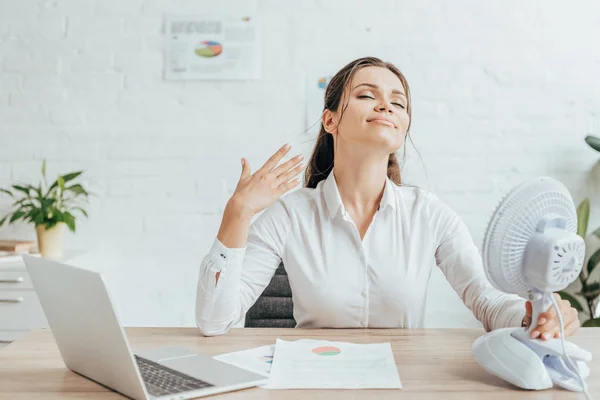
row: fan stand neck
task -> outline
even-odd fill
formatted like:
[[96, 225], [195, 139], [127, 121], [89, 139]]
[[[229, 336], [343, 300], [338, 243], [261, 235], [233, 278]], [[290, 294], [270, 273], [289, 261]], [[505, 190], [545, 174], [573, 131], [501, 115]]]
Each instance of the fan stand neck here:
[[528, 329], [527, 328], [527, 333], [531, 333], [532, 330], [536, 328], [541, 314], [549, 310], [552, 305], [552, 301], [551, 296], [554, 295], [550, 292], [545, 292], [534, 288], [528, 292], [528, 299], [532, 305], [532, 317], [530, 325]]

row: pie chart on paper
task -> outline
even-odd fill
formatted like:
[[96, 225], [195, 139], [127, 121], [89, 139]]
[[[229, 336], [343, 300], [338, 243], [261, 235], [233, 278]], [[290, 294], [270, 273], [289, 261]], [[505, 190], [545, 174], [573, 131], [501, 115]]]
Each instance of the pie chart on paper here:
[[341, 352], [339, 348], [331, 346], [321, 346], [323, 347], [318, 347], [311, 350], [315, 354], [323, 356], [332, 356], [339, 355]]
[[214, 57], [219, 55], [222, 51], [222, 46], [220, 43], [213, 41], [201, 41], [196, 47], [194, 51], [198, 56], [205, 57]]

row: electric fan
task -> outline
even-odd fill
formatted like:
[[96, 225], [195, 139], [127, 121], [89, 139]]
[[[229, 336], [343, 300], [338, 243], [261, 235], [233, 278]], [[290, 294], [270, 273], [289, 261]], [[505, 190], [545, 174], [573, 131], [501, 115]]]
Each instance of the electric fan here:
[[[522, 389], [539, 390], [551, 388], [554, 384], [569, 390], [587, 392], [585, 378], [590, 374], [587, 364], [591, 359], [591, 354], [570, 342], [564, 340], [564, 326], [553, 292], [566, 288], [580, 273], [585, 256], [585, 244], [582, 238], [576, 234], [577, 224], [576, 208], [567, 189], [560, 181], [547, 177], [538, 177], [522, 183], [509, 192], [500, 203], [493, 214], [486, 230], [482, 252], [483, 262], [486, 275], [492, 284], [501, 291], [526, 296], [532, 302], [532, 322], [529, 328], [507, 328], [494, 330], [479, 337], [473, 344], [473, 355], [477, 362], [487, 371]], [[537, 325], [540, 313], [547, 311], [553, 305], [559, 317], [561, 335], [559, 339], [531, 339], [530, 333]]]

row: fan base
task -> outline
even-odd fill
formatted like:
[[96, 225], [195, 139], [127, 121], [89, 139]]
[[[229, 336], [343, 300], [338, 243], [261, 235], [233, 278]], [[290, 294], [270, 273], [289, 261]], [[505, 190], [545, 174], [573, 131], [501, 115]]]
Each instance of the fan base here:
[[[473, 344], [473, 354], [478, 364], [490, 373], [522, 389], [535, 390], [549, 389], [555, 385], [571, 391], [583, 391], [582, 387], [576, 372], [571, 368], [563, 357], [560, 339], [531, 339], [526, 331], [522, 328], [506, 328], [492, 331], [479, 337]], [[589, 376], [589, 369], [586, 363], [591, 360], [592, 354], [565, 340], [565, 348], [571, 360], [575, 363], [583, 380]]]

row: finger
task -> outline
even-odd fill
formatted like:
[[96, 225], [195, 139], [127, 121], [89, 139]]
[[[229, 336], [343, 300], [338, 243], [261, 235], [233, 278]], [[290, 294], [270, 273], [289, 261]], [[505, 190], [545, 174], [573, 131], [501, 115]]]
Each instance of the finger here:
[[302, 170], [304, 170], [306, 165], [303, 163], [299, 165], [283, 174], [278, 177], [278, 180], [282, 182], [286, 182], [293, 178], [295, 176], [302, 172]]
[[[565, 310], [562, 314], [564, 329], [571, 324], [577, 320], [579, 324], [579, 319], [578, 312], [576, 309], [571, 307], [567, 310]], [[557, 321], [557, 329], [560, 333], [560, 325]]]
[[558, 293], [554, 292], [553, 295], [556, 301], [559, 303], [563, 300], [562, 299], [560, 295]]
[[552, 307], [545, 312], [544, 312], [539, 315], [538, 319], [539, 320], [535, 322], [540, 326], [543, 325], [552, 319], [556, 318], [556, 312], [553, 307]]
[[280, 185], [277, 190], [278, 195], [280, 196], [284, 194], [296, 186], [300, 183], [300, 179], [296, 178], [296, 179]]
[[[546, 322], [540, 329], [541, 334], [542, 338], [547, 339], [554, 337], [557, 337], [557, 335], [560, 331], [560, 323], [558, 316]], [[564, 328], [565, 328], [578, 319], [578, 315], [576, 310], [572, 308], [569, 308], [560, 312], [562, 317]]]
[[261, 174], [270, 172], [288, 152], [291, 146], [288, 144], [283, 145], [277, 152], [270, 157], [267, 161], [257, 172]]
[[551, 338], [555, 332], [560, 330], [560, 325], [557, 318], [553, 318], [553, 319], [548, 320], [544, 325], [539, 327], [539, 329], [541, 333], [544, 338]]
[[[564, 328], [565, 338], [570, 336], [572, 335], [579, 329], [580, 325], [580, 321], [581, 320], [577, 319], [567, 324], [568, 325]], [[556, 332], [554, 337], [556, 338], [560, 338], [560, 332]]]
[[250, 176], [251, 172], [251, 170], [250, 166], [248, 162], [245, 158], [242, 158], [241, 162], [242, 166], [241, 177], [240, 175], [240, 180]]
[[[540, 315], [539, 325], [548, 325], [546, 331], [549, 331], [556, 326], [559, 326], [558, 316], [553, 308], [552, 310], [547, 312]], [[563, 322], [566, 325], [573, 320], [576, 316], [573, 312], [574, 309], [571, 307], [569, 302], [565, 300], [564, 301], [560, 300], [559, 307]], [[546, 319], [544, 322], [544, 318]]]
[[[545, 317], [540, 316], [540, 321], [543, 321], [543, 324], [538, 324], [532, 332], [532, 338], [539, 337], [543, 339], [549, 339], [556, 336], [556, 332], [560, 332], [560, 322], [557, 316], [544, 321]], [[561, 312], [563, 323], [565, 327], [575, 319], [578, 319], [578, 316], [573, 314], [573, 313], [570, 309], [565, 311]], [[537, 333], [533, 334], [535, 330]]]
[[301, 162], [304, 157], [301, 153], [293, 158], [278, 166], [272, 171], [273, 174], [278, 177], [292, 168], [300, 162]]
[[561, 314], [569, 318], [576, 316], [577, 314], [576, 310], [571, 306], [570, 302], [566, 300], [562, 300], [561, 309]]

